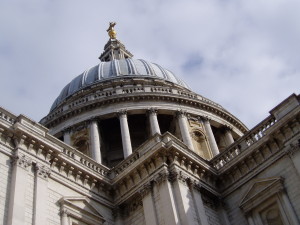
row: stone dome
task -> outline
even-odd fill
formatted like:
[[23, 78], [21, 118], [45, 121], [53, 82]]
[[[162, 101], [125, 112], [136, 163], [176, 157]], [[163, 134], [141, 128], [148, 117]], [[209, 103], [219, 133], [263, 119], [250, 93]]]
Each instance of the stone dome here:
[[114, 60], [106, 62], [101, 62], [97, 65], [87, 70], [78, 76], [74, 78], [71, 82], [64, 87], [60, 94], [56, 99], [51, 107], [50, 111], [54, 110], [61, 102], [78, 91], [100, 82], [105, 81], [112, 79], [125, 78], [139, 77], [146, 78], [146, 77], [164, 80], [181, 86], [185, 88], [190, 89], [186, 83], [177, 77], [170, 71], [164, 68], [157, 64], [146, 61], [142, 59], [136, 59], [128, 58], [126, 59], [122, 59]]
[[218, 104], [192, 91], [182, 80], [178, 78], [170, 71], [157, 64], [140, 59], [133, 59], [133, 56], [115, 36], [111, 36], [99, 58], [100, 63], [82, 73], [65, 86], [53, 104], [48, 115], [41, 120], [42, 124], [48, 128], [51, 134], [103, 165], [111, 168], [137, 152], [152, 142], [155, 135], [170, 135], [181, 142], [183, 148], [187, 148], [203, 158], [209, 160], [221, 152], [244, 134], [248, 130], [243, 123]]

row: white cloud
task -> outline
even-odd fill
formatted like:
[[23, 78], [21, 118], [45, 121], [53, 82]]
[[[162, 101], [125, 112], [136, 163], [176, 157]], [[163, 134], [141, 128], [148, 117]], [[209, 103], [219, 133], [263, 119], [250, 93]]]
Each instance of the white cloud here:
[[171, 70], [187, 81], [194, 91], [219, 103], [251, 127], [267, 116], [270, 109], [292, 93], [299, 93], [300, 72], [299, 57], [300, 47], [298, 43], [300, 38], [300, 29], [298, 25], [300, 4], [297, 0], [235, 1], [204, 0], [176, 1], [167, 0], [137, 1], [37, 1], [15, 2], [1, 1], [0, 6], [0, 72], [1, 76], [0, 91], [0, 104], [17, 114], [22, 113], [37, 120], [46, 115], [52, 103], [63, 87], [77, 75], [98, 62], [98, 58], [108, 38], [105, 31], [109, 21], [117, 21], [118, 37], [136, 57], [155, 62]]

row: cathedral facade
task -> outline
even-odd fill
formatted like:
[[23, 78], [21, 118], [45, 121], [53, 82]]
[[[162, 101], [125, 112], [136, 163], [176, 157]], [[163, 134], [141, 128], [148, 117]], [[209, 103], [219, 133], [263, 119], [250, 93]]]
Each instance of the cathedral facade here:
[[237, 118], [220, 105], [192, 91], [185, 82], [178, 78], [170, 71], [157, 64], [135, 58], [116, 37], [115, 23], [111, 23], [108, 31], [109, 39], [100, 58], [100, 63], [82, 73], [65, 86], [54, 102], [49, 113], [38, 123], [22, 115], [17, 116], [0, 107], [0, 224], [9, 225], [101, 225], [162, 225], [298, 225], [300, 221], [300, 95], [293, 94], [271, 110], [267, 118], [250, 130]]

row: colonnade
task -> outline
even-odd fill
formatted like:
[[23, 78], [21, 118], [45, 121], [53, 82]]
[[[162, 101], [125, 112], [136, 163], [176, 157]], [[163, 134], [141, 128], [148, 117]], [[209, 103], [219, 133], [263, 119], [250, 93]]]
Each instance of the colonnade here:
[[[101, 150], [101, 144], [98, 124], [99, 124], [96, 118], [90, 120], [89, 126], [90, 150], [91, 156], [97, 163], [102, 163]], [[123, 110], [117, 113], [120, 123], [123, 152], [124, 158], [126, 158], [132, 154], [132, 148], [129, 128], [128, 124], [127, 111]], [[194, 151], [194, 147], [191, 134], [190, 133], [187, 114], [182, 111], [177, 111], [176, 116], [178, 123], [182, 139], [184, 143], [190, 149]], [[210, 124], [209, 119], [201, 117], [201, 121], [204, 127], [206, 134], [213, 156], [219, 154], [219, 150]], [[152, 136], [156, 134], [161, 134], [160, 128], [157, 116], [157, 109], [152, 108], [147, 111], [150, 127], [150, 132]], [[234, 142], [231, 131], [230, 129], [226, 129], [224, 136], [228, 146]], [[71, 145], [70, 129], [64, 129], [64, 142]]]

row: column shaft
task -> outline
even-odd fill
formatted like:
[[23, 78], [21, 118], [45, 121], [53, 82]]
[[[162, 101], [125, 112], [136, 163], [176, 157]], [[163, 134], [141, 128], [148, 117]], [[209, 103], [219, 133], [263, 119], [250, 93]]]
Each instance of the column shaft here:
[[194, 148], [191, 137], [189, 131], [188, 127], [188, 123], [187, 118], [185, 114], [181, 112], [178, 112], [178, 116], [177, 114], [179, 126], [181, 133], [182, 138], [184, 143], [186, 144], [189, 149], [194, 150]]
[[127, 158], [131, 153], [132, 155], [132, 147], [131, 142], [130, 135], [127, 118], [127, 114], [125, 112], [121, 112], [120, 114], [119, 112], [119, 117], [121, 130], [122, 142], [123, 148], [124, 158]]
[[161, 134], [159, 125], [157, 117], [157, 113], [155, 109], [150, 109], [148, 112], [150, 125], [151, 133], [152, 136], [156, 134], [156, 133]]
[[207, 136], [212, 152], [213, 156], [217, 155], [218, 153], [219, 155], [219, 150], [213, 133], [212, 130], [211, 126], [208, 119], [204, 119], [203, 124], [204, 122], [205, 131], [206, 129]]
[[226, 145], [228, 146], [232, 144], [233, 142], [234, 144], [234, 140], [230, 129], [226, 129], [225, 132]]
[[66, 144], [71, 145], [71, 141], [70, 134], [71, 131], [69, 130], [65, 130], [63, 135], [64, 141]]
[[102, 162], [101, 152], [100, 139], [99, 131], [97, 121], [92, 121], [90, 125], [90, 146], [92, 158], [97, 162], [100, 163]]

